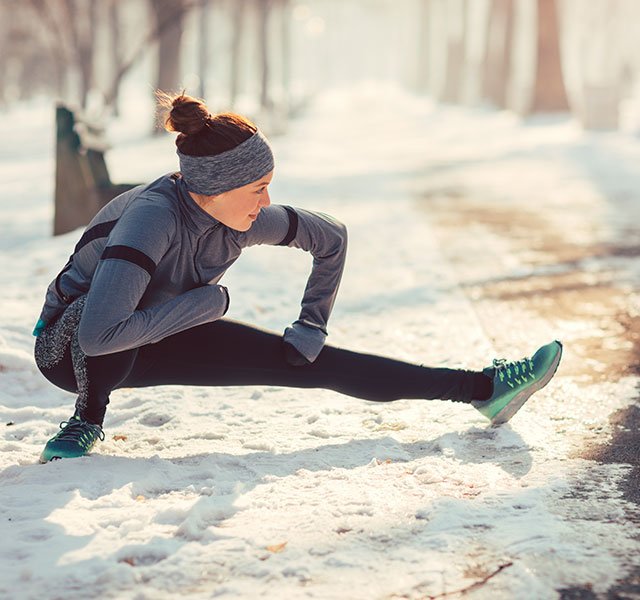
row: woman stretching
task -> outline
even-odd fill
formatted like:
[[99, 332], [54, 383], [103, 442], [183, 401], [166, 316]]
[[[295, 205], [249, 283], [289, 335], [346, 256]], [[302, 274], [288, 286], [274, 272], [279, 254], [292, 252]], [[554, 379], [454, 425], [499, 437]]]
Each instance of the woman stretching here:
[[[274, 172], [274, 158], [268, 141], [248, 119], [230, 112], [212, 116], [202, 101], [183, 95], [165, 98], [166, 130], [179, 132], [176, 141], [180, 170], [121, 194], [106, 205], [88, 225], [64, 268], [47, 289], [46, 300], [36, 328], [35, 358], [39, 369], [50, 382], [77, 395], [74, 414], [44, 448], [40, 461], [87, 455], [98, 439], [104, 439], [102, 426], [111, 391], [123, 387], [144, 387], [170, 384], [214, 386], [267, 385], [330, 389], [354, 397], [381, 402], [403, 399], [442, 399], [469, 403], [495, 424], [508, 421], [533, 393], [548, 383], [559, 365], [562, 347], [557, 340], [543, 347], [529, 358], [511, 362], [496, 360], [482, 372], [426, 367], [324, 345], [328, 321], [337, 293], [345, 261], [347, 237], [345, 226], [326, 215], [287, 206], [271, 205], [267, 189]], [[280, 335], [223, 318], [230, 303], [227, 289], [217, 283], [246, 247], [259, 244], [278, 245], [303, 249], [313, 255], [313, 267], [304, 292], [300, 317]]]

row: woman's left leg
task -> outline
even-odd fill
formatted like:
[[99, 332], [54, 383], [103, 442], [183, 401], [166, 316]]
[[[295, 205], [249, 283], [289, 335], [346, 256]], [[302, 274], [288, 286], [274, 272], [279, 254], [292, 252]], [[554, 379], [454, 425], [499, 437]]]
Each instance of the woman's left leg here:
[[254, 385], [272, 385], [288, 387], [331, 389], [347, 395], [373, 401], [389, 401], [401, 399], [446, 399], [463, 402], [488, 398], [491, 392], [491, 379], [480, 373], [456, 369], [430, 368], [374, 355], [354, 352], [330, 346], [324, 348], [314, 363], [303, 366], [292, 366], [285, 359], [282, 337], [274, 333], [230, 320], [221, 320], [190, 329], [141, 348], [131, 372], [121, 383], [121, 387], [143, 387], [169, 384], [215, 386]]

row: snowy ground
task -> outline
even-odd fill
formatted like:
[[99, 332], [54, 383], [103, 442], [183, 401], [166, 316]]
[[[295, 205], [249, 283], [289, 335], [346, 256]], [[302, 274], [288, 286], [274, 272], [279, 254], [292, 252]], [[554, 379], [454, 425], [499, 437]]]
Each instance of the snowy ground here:
[[[628, 135], [588, 135], [568, 121], [519, 122], [509, 114], [437, 108], [386, 87], [367, 87], [324, 95], [285, 137], [273, 139], [278, 159], [271, 200], [331, 213], [349, 225], [350, 247], [347, 269], [330, 325], [330, 343], [427, 364], [481, 368], [495, 356], [519, 357], [555, 337], [565, 342], [565, 356], [557, 377], [507, 425], [491, 429], [474, 409], [445, 402], [402, 401], [386, 405], [364, 402], [319, 389], [169, 387], [115, 392], [105, 425], [106, 439], [89, 458], [35, 465], [43, 445], [71, 413], [74, 397], [49, 385], [33, 363], [31, 328], [39, 312], [45, 287], [65, 261], [80, 233], [49, 238], [53, 169], [51, 111], [39, 103], [4, 116], [11, 140], [27, 136], [25, 147], [0, 156], [4, 198], [0, 211], [2, 275], [0, 329], [0, 478], [0, 598], [254, 598], [258, 597], [380, 599], [447, 597], [498, 598], [640, 597], [631, 577], [640, 569], [639, 514], [629, 487], [633, 459], [594, 461], [622, 435], [638, 443], [627, 416], [636, 410], [640, 273], [637, 264], [639, 237], [640, 142]], [[281, 331], [295, 316], [310, 264], [306, 254], [280, 247], [248, 250], [224, 279], [232, 295], [231, 316]], [[170, 139], [145, 140], [120, 124], [111, 132], [118, 144], [109, 156], [113, 180], [143, 181], [176, 167]]]

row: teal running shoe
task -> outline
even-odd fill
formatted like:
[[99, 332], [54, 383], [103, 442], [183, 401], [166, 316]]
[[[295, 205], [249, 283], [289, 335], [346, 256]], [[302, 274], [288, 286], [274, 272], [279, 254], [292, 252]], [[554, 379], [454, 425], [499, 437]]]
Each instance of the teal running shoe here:
[[474, 407], [495, 425], [505, 423], [511, 419], [533, 393], [539, 390], [549, 382], [557, 370], [562, 354], [562, 344], [557, 340], [538, 349], [532, 357], [510, 362], [500, 359], [494, 359], [492, 367], [488, 367], [483, 370], [484, 374], [493, 379], [493, 394], [488, 400], [470, 402]]
[[53, 437], [48, 441], [40, 457], [40, 462], [45, 463], [56, 459], [80, 457], [88, 454], [95, 444], [98, 439], [104, 440], [104, 434], [100, 425], [90, 423], [81, 419], [75, 415], [67, 421], [63, 421], [60, 425], [61, 430]]

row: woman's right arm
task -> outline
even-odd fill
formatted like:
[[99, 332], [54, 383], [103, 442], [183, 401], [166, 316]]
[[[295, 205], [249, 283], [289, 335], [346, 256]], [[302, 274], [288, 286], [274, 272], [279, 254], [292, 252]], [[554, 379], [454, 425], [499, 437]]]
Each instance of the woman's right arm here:
[[171, 210], [142, 202], [125, 213], [111, 233], [93, 277], [78, 332], [78, 341], [83, 352], [90, 356], [109, 354], [157, 342], [166, 337], [192, 327], [221, 318], [228, 308], [228, 294], [224, 286], [208, 285], [188, 291], [162, 304], [139, 310], [138, 305], [159, 262], [169, 249], [175, 237], [177, 224]]

